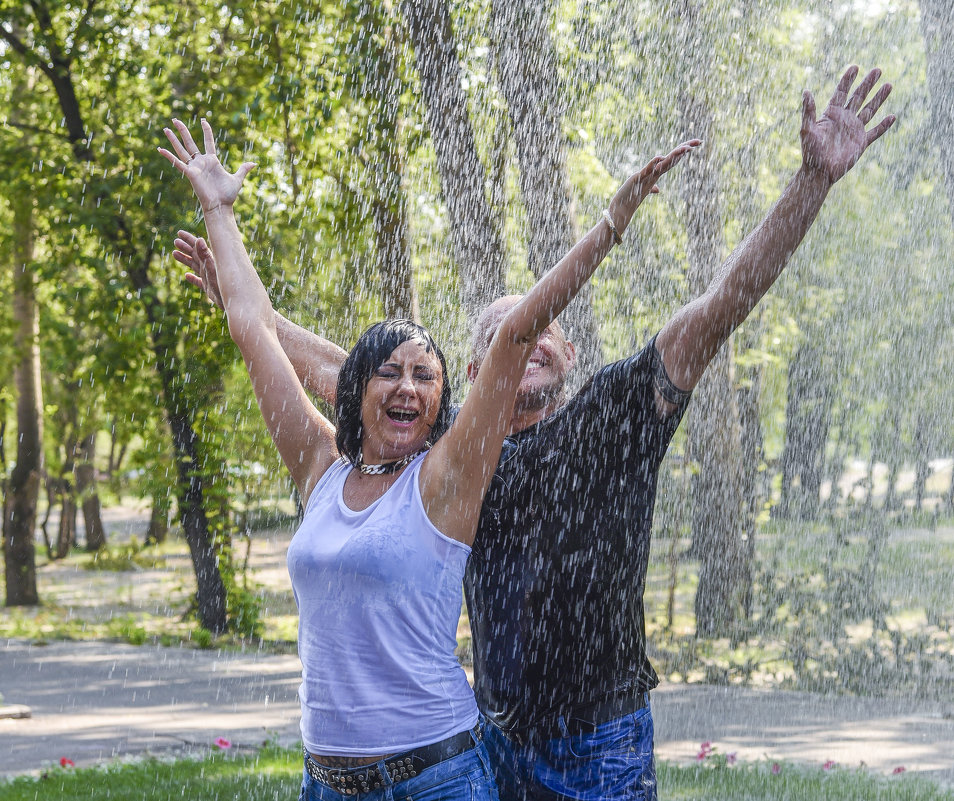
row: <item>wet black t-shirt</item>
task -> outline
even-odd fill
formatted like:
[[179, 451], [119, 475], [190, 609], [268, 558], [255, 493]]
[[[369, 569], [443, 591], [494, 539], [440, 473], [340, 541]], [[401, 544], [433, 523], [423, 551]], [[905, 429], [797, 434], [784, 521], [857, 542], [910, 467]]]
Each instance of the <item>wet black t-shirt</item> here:
[[481, 711], [506, 732], [523, 732], [537, 726], [551, 727], [559, 715], [618, 691], [645, 691], [657, 686], [657, 677], [646, 655], [643, 598], [658, 468], [688, 402], [688, 395], [681, 399], [676, 412], [664, 418], [657, 416], [653, 386], [661, 366], [654, 341], [634, 356], [601, 369], [572, 400], [547, 419], [508, 438], [482, 510], [476, 540], [464, 580], [474, 644], [475, 691]]

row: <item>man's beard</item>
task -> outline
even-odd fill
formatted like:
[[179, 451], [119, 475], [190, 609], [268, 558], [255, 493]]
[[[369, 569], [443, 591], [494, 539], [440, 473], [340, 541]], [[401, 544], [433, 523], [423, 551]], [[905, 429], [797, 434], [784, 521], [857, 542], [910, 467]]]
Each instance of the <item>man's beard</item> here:
[[552, 405], [558, 405], [563, 401], [565, 386], [565, 382], [558, 382], [554, 381], [544, 386], [534, 386], [524, 390], [519, 390], [516, 397], [514, 409], [516, 413], [538, 411]]

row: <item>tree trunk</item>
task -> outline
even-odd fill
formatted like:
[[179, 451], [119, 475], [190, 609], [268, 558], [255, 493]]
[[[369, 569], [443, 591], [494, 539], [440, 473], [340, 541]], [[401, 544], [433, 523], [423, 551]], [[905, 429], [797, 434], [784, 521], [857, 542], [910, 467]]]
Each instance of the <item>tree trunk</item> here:
[[929, 460], [931, 453], [928, 432], [928, 426], [923, 414], [919, 414], [916, 422], [914, 438], [915, 470], [914, 495], [914, 514], [921, 512], [925, 499], [926, 485], [930, 472]]
[[[931, 103], [932, 142], [954, 142], [954, 60], [952, 56], [951, 43], [954, 38], [954, 16], [951, 12], [950, 0], [920, 0], [921, 27], [924, 40], [927, 66], [927, 78]], [[940, 160], [952, 218], [954, 218], [954, 154], [948, 146], [934, 149]]]
[[[741, 428], [734, 382], [734, 370], [731, 338], [713, 358], [695, 392], [689, 419], [689, 455], [699, 468], [694, 481], [692, 525], [692, 552], [700, 561], [699, 583], [695, 600], [697, 634], [703, 638], [727, 636], [744, 611], [744, 603], [750, 592], [751, 573], [747, 565], [747, 554], [742, 523], [742, 499]], [[685, 190], [691, 292], [695, 296], [702, 293], [715, 275], [725, 250], [719, 206], [719, 174], [704, 151], [685, 161]], [[685, 131], [710, 141], [713, 124], [710, 110], [703, 99], [684, 94], [681, 100]]]
[[948, 487], [945, 499], [945, 511], [949, 514], [954, 513], [954, 469], [952, 469], [951, 481]]
[[894, 436], [888, 447], [885, 456], [885, 461], [888, 466], [888, 476], [886, 493], [883, 507], [885, 511], [893, 512], [900, 508], [901, 502], [897, 490], [897, 482], [901, 467], [902, 439], [900, 413], [895, 412], [892, 423]]
[[66, 558], [76, 541], [76, 518], [77, 508], [73, 485], [68, 478], [64, 477], [58, 482], [59, 489], [58, 494], [61, 510], [55, 547], [52, 555], [52, 559], [61, 560]]
[[408, 244], [409, 226], [406, 195], [403, 184], [404, 164], [400, 147], [400, 98], [405, 89], [398, 70], [394, 24], [379, 32], [385, 41], [373, 51], [373, 63], [369, 65], [372, 83], [367, 90], [374, 93], [373, 112], [375, 141], [372, 151], [379, 155], [374, 164], [376, 195], [371, 209], [376, 241], [378, 271], [382, 281], [385, 314], [390, 319], [407, 318], [420, 323], [420, 310], [414, 283]]
[[160, 544], [164, 542], [168, 533], [168, 524], [170, 509], [170, 504], [168, 495], [157, 493], [153, 495], [149, 522], [146, 535], [146, 544]]
[[[35, 550], [34, 544], [38, 496], [44, 464], [42, 387], [40, 377], [39, 320], [33, 269], [33, 199], [21, 186], [10, 194], [13, 213], [13, 286], [14, 350], [15, 356], [14, 383], [17, 394], [17, 436], [16, 463], [11, 474], [4, 506], [3, 541], [7, 606], [36, 605], [39, 601], [36, 579]], [[18, 122], [32, 92], [32, 78], [29, 72], [24, 75], [19, 72], [12, 88], [11, 118]]]
[[[522, 0], [495, 0], [492, 4], [492, 39], [498, 43], [497, 66], [502, 92], [507, 102], [520, 171], [520, 186], [526, 211], [528, 235], [528, 267], [538, 278], [563, 257], [579, 238], [566, 164], [566, 140], [563, 130], [564, 94], [560, 89], [556, 56], [548, 27], [552, 4]], [[590, 288], [587, 284], [562, 316], [567, 335], [577, 346], [579, 366], [575, 373], [583, 381], [602, 365], [602, 355], [597, 324], [592, 309]]]
[[[954, 38], [954, 16], [951, 12], [950, 0], [920, 0], [921, 28], [925, 44], [927, 75], [931, 106], [931, 141], [954, 142], [954, 59], [951, 54], [951, 43]], [[951, 217], [954, 222], [954, 154], [949, 146], [935, 149], [941, 164]], [[944, 503], [947, 513], [954, 512], [954, 473]]]
[[485, 305], [504, 292], [506, 257], [499, 231], [495, 228], [485, 193], [486, 173], [478, 155], [466, 97], [461, 83], [460, 68], [449, 9], [446, 0], [403, 0], [401, 7], [414, 49], [428, 125], [434, 145], [444, 201], [448, 209], [455, 258], [461, 277], [462, 303], [471, 322]]
[[864, 485], [866, 488], [866, 494], [864, 507], [867, 511], [873, 509], [874, 493], [874, 487], [876, 460], [876, 453], [872, 451], [868, 465], [866, 478], [864, 480]]
[[778, 515], [786, 519], [801, 520], [816, 519], [820, 506], [820, 491], [825, 461], [825, 452], [830, 426], [831, 397], [823, 372], [818, 367], [822, 354], [822, 341], [810, 339], [797, 350], [789, 364], [785, 438], [781, 459], [782, 483]]
[[226, 588], [217, 563], [219, 558], [205, 510], [203, 466], [198, 453], [198, 437], [193, 426], [190, 412], [193, 406], [182, 394], [173, 356], [175, 352], [174, 327], [161, 324], [163, 310], [149, 275], [148, 266], [152, 252], [141, 265], [129, 269], [130, 278], [143, 300], [152, 335], [153, 349], [163, 391], [163, 402], [170, 427], [176, 456], [177, 473], [176, 494], [182, 529], [189, 547], [197, 582], [197, 611], [201, 626], [216, 634], [224, 632], [227, 628]]
[[759, 469], [764, 460], [763, 441], [760, 417], [762, 370], [760, 366], [751, 370], [748, 379], [737, 391], [737, 401], [740, 419], [741, 470], [740, 477], [741, 518], [743, 542], [742, 549], [744, 579], [741, 599], [743, 616], [748, 619], [752, 610], [752, 588], [754, 579], [755, 549], [758, 513], [765, 497], [765, 488], [760, 480], [762, 473]]
[[86, 550], [94, 552], [107, 547], [106, 536], [102, 520], [100, 499], [97, 492], [95, 472], [95, 444], [96, 434], [94, 431], [81, 442], [79, 449], [79, 462], [75, 468], [77, 493], [83, 510], [86, 538]]
[[[5, 447], [7, 428], [7, 419], [9, 412], [9, 406], [7, 397], [5, 395], [0, 398], [0, 475], [5, 476], [7, 472], [6, 453]], [[6, 482], [3, 482], [3, 491], [6, 492]]]

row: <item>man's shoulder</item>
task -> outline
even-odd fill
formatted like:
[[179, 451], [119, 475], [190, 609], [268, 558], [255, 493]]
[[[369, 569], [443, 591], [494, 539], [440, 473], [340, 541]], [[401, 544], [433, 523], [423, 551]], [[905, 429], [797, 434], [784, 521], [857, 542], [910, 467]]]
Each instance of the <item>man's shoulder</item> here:
[[571, 409], [575, 406], [591, 404], [614, 399], [623, 400], [632, 400], [634, 392], [651, 380], [657, 355], [654, 335], [643, 348], [631, 355], [603, 366], [592, 375], [569, 401], [564, 405], [563, 409]]

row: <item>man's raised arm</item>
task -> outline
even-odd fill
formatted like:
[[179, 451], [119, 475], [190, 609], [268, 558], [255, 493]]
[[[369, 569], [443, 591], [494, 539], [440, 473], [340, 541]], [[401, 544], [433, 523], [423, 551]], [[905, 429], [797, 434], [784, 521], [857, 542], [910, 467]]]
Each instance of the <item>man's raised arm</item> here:
[[852, 65], [843, 75], [822, 117], [816, 120], [814, 98], [807, 90], [803, 95], [803, 114], [800, 134], [803, 163], [765, 218], [733, 251], [703, 294], [680, 309], [660, 331], [655, 343], [669, 377], [678, 389], [693, 390], [711, 360], [733, 331], [741, 324], [778, 277], [814, 221], [832, 185], [851, 169], [869, 145], [880, 137], [896, 120], [891, 114], [870, 130], [865, 129], [892, 90], [890, 84], [883, 84], [867, 105], [862, 106], [881, 75], [880, 69], [872, 70], [849, 97], [849, 91], [858, 74], [858, 68]]
[[[333, 406], [335, 402], [338, 374], [347, 352], [335, 344], [292, 322], [275, 311], [275, 323], [279, 342], [287, 355], [305, 389]], [[175, 243], [174, 258], [192, 271], [186, 274], [186, 280], [203, 290], [211, 302], [220, 308], [224, 307], [218, 288], [215, 259], [205, 240], [181, 229]]]

